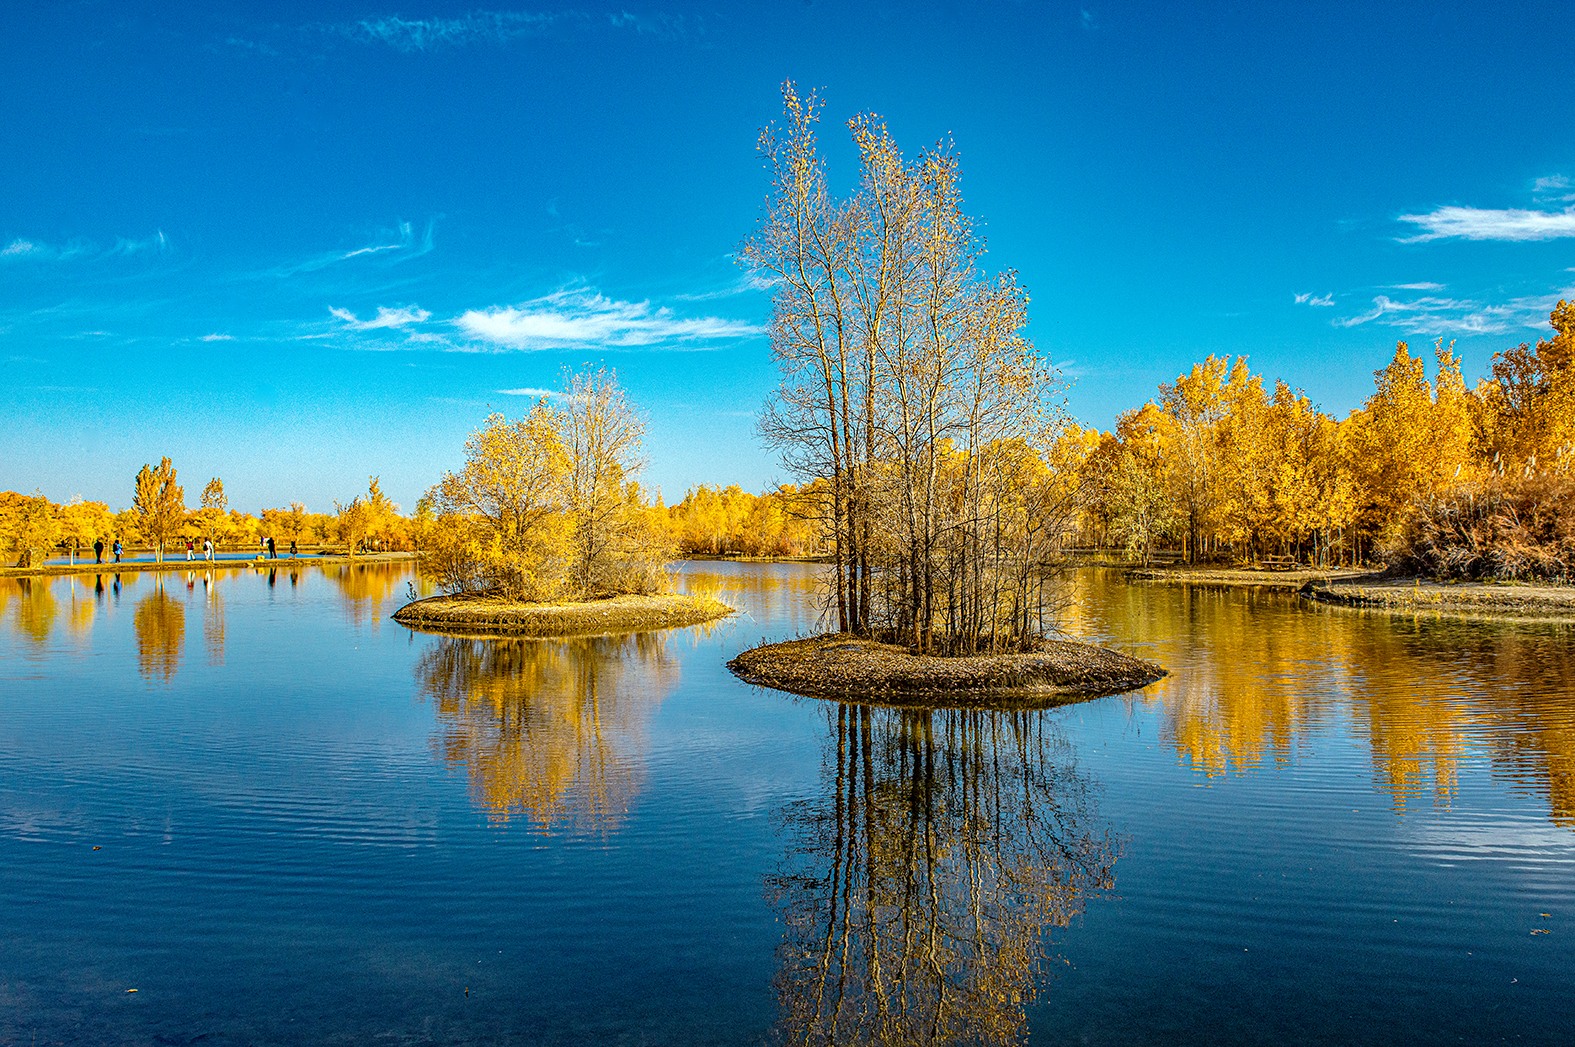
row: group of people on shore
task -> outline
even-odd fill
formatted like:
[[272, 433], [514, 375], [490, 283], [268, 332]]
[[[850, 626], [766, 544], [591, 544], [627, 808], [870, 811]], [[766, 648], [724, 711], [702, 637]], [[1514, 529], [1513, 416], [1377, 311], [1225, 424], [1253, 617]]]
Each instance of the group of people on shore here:
[[[259, 558], [278, 560], [276, 540], [270, 536], [265, 538], [259, 538]], [[216, 546], [211, 538], [204, 538], [201, 544], [201, 556], [204, 561], [213, 562], [216, 558]], [[124, 546], [121, 539], [116, 538], [109, 548], [112, 554], [114, 563], [121, 563], [124, 553]], [[94, 540], [93, 547], [96, 563], [103, 564], [106, 545], [103, 538]], [[185, 559], [189, 562], [194, 560], [198, 551], [194, 539], [187, 538], [185, 542]], [[289, 544], [288, 557], [293, 560], [297, 557], [298, 549], [296, 540], [292, 539]]]

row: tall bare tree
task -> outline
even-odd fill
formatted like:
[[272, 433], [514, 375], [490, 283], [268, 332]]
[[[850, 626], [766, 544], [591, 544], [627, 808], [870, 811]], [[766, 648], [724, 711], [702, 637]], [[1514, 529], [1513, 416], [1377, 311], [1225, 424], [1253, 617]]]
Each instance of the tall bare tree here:
[[1032, 646], [1041, 625], [1022, 616], [1021, 580], [1041, 580], [1023, 530], [1003, 530], [998, 502], [1008, 495], [993, 447], [1015, 441], [1035, 449], [1049, 446], [1062, 420], [1054, 407], [1058, 374], [1023, 335], [1028, 298], [1011, 273], [990, 278], [977, 267], [985, 248], [961, 207], [959, 163], [943, 142], [908, 163], [879, 118], [863, 114], [848, 122], [860, 159], [859, 188], [845, 200], [831, 196], [814, 134], [822, 104], [784, 85], [785, 123], [762, 131], [760, 147], [774, 178], [766, 216], [740, 255], [774, 290], [771, 338], [783, 380], [761, 415], [760, 430], [795, 473], [827, 484], [825, 531], [833, 536], [832, 590], [838, 628], [857, 634], [887, 633], [925, 651]]
[[571, 524], [573, 545], [572, 584], [582, 595], [593, 595], [615, 587], [606, 573], [616, 560], [607, 554], [626, 539], [622, 525], [627, 521], [625, 486], [642, 469], [641, 446], [645, 426], [610, 370], [600, 370], [564, 375], [565, 395], [560, 417], [560, 435], [567, 461], [563, 501]]

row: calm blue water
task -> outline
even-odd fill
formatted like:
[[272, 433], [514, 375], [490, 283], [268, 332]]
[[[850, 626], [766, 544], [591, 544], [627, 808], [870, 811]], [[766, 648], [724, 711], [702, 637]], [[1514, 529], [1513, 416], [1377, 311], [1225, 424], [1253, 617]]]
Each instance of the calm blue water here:
[[404, 567], [289, 569], [148, 574], [0, 583], [0, 1043], [674, 1043], [884, 1042], [1187, 1043], [1570, 1043], [1575, 964], [1575, 634], [1566, 626], [1398, 618], [1300, 606], [1290, 596], [1131, 586], [1096, 570], [1077, 576], [1067, 629], [1161, 661], [1174, 675], [1144, 692], [1032, 714], [901, 712], [796, 699], [738, 684], [722, 664], [745, 646], [815, 628], [813, 569], [797, 565], [691, 565], [686, 578], [745, 609], [720, 626], [623, 639], [496, 643], [414, 634], [386, 618], [407, 598]]

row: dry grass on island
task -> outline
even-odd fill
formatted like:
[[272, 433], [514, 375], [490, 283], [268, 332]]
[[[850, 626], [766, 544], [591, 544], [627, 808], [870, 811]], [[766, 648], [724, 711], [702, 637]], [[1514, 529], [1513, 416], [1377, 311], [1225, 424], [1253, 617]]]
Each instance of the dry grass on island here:
[[1313, 581], [1302, 587], [1301, 595], [1322, 603], [1387, 611], [1411, 613], [1422, 612], [1456, 615], [1575, 619], [1575, 586], [1531, 583], [1481, 581], [1474, 582], [1440, 581], [1413, 578], [1387, 578], [1371, 575], [1347, 581]]
[[916, 655], [906, 647], [843, 634], [828, 634], [755, 647], [730, 660], [727, 667], [745, 682], [807, 696], [865, 701], [881, 704], [913, 704], [982, 707], [1016, 707], [1050, 705], [1136, 690], [1168, 675], [1160, 665], [1089, 644], [1047, 640], [1032, 652], [960, 656]]
[[475, 594], [437, 596], [409, 603], [394, 614], [393, 619], [405, 625], [432, 631], [475, 636], [496, 635], [538, 638], [652, 631], [707, 623], [735, 613], [735, 608], [710, 596], [674, 593], [646, 595], [625, 595], [563, 603], [527, 603], [494, 596]]

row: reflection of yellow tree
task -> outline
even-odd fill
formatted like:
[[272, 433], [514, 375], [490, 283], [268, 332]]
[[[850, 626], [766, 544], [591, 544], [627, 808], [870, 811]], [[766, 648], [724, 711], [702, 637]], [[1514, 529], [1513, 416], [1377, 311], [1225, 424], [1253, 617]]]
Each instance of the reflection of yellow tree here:
[[441, 636], [415, 670], [421, 689], [436, 702], [440, 731], [435, 745], [450, 765], [468, 767], [475, 799], [493, 821], [504, 821], [521, 811], [542, 827], [572, 825], [605, 831], [619, 824], [639, 786], [643, 723], [677, 681], [677, 666], [666, 654], [664, 635], [657, 633], [558, 640], [487, 640]]
[[369, 621], [375, 622], [384, 617], [383, 608], [391, 599], [398, 584], [408, 574], [408, 565], [397, 563], [373, 563], [369, 564], [341, 565], [337, 570], [324, 572], [340, 591], [347, 614], [357, 627]]
[[1575, 829], [1575, 701], [1575, 627], [1545, 626], [1535, 630], [1508, 628], [1475, 631], [1469, 652], [1501, 686], [1485, 696], [1483, 719], [1493, 728], [1489, 733], [1495, 770], [1499, 775], [1548, 798], [1554, 822]]
[[4, 582], [0, 585], [14, 586], [7, 595], [15, 594], [19, 597], [15, 625], [18, 632], [35, 644], [41, 646], [45, 643], [53, 627], [59, 608], [48, 581], [20, 577], [13, 582]]
[[1026, 1007], [1035, 997], [1047, 928], [1064, 925], [1082, 909], [1085, 892], [1110, 887], [1116, 852], [1109, 838], [1091, 825], [1090, 786], [1043, 712], [921, 711], [839, 706], [831, 714], [834, 739], [827, 761], [829, 794], [791, 808], [786, 821], [793, 838], [788, 868], [769, 883], [786, 925], [777, 978], [785, 1040], [807, 1044], [997, 1043], [1022, 1037]]
[[204, 587], [206, 595], [206, 604], [204, 609], [203, 630], [209, 665], [222, 665], [224, 660], [225, 628], [224, 603], [217, 582], [210, 571], [204, 574]]
[[691, 563], [681, 575], [682, 588], [689, 593], [712, 596], [734, 606], [747, 607], [751, 616], [758, 621], [790, 633], [814, 631], [823, 620], [830, 595], [825, 573], [818, 565], [787, 563], [766, 565], [754, 564], [739, 569], [740, 565]]
[[168, 595], [160, 584], [139, 602], [132, 618], [138, 652], [139, 669], [146, 678], [169, 681], [178, 669], [183, 650], [185, 627], [185, 610], [182, 604]]
[[77, 581], [74, 577], [70, 582], [70, 597], [69, 626], [73, 634], [80, 637], [90, 629], [96, 612], [96, 603], [84, 586], [80, 588]]
[[1251, 770], [1271, 756], [1282, 763], [1312, 726], [1349, 716], [1369, 745], [1376, 779], [1400, 810], [1424, 794], [1440, 805], [1450, 803], [1474, 739], [1483, 739], [1494, 773], [1548, 798], [1554, 821], [1575, 827], [1575, 724], [1567, 713], [1575, 696], [1575, 628], [1545, 623], [1492, 622], [1368, 613], [1306, 606], [1289, 595], [1184, 587], [1129, 586], [1099, 571], [1078, 572], [1075, 633], [1093, 638], [1114, 636], [1174, 671], [1137, 699], [1160, 707], [1165, 737], [1198, 769], [1211, 775]]

